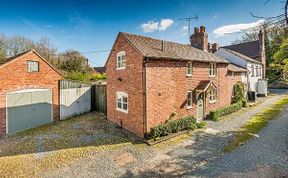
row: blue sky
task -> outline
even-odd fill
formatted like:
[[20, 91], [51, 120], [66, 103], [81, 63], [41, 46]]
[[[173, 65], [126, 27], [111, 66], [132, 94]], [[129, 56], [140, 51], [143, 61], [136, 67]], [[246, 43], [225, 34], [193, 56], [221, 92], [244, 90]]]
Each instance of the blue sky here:
[[259, 23], [259, 19], [251, 18], [250, 11], [259, 16], [270, 16], [282, 14], [282, 7], [281, 0], [271, 0], [268, 4], [264, 5], [267, 0], [160, 0], [113, 0], [93, 1], [84, 0], [74, 1], [54, 0], [46, 1], [42, 0], [34, 1], [30, 0], [22, 1], [10, 0], [8, 1], [0, 0], [1, 5], [0, 18], [0, 32], [8, 36], [17, 35], [24, 36], [33, 40], [37, 40], [43, 36], [50, 38], [53, 44], [58, 48], [60, 52], [69, 49], [74, 49], [79, 51], [89, 58], [91, 66], [100, 66], [104, 64], [109, 54], [108, 52], [96, 53], [88, 53], [92, 51], [107, 50], [111, 49], [117, 35], [119, 31], [129, 32], [182, 43], [188, 43], [187, 24], [185, 21], [178, 21], [179, 18], [199, 16], [199, 21], [192, 21], [191, 27], [205, 25], [209, 35], [209, 41], [221, 43], [219, 45], [226, 45], [230, 43], [241, 36], [240, 29], [244, 30], [249, 27]]

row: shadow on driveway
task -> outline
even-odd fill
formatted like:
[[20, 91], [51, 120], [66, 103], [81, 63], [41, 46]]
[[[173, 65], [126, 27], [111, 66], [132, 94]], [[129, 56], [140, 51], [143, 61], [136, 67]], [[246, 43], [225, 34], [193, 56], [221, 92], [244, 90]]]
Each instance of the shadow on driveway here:
[[122, 145], [128, 143], [136, 144], [139, 143], [143, 143], [139, 139], [132, 134], [127, 131], [123, 129], [118, 128], [118, 126], [105, 119], [104, 115], [96, 112], [92, 112], [84, 115], [75, 117], [62, 121], [46, 125], [36, 128], [21, 132], [11, 135], [7, 135], [0, 138], [0, 157], [9, 156], [23, 154], [36, 153], [40, 153], [57, 150], [72, 148], [92, 146], [96, 147], [99, 146], [118, 145]]

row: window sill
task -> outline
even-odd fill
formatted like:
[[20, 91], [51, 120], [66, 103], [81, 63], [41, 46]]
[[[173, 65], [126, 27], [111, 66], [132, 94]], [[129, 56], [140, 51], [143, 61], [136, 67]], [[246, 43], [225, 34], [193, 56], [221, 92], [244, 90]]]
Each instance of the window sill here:
[[116, 110], [124, 113], [128, 114], [128, 110], [124, 110], [119, 108], [116, 108]]
[[215, 78], [216, 76], [217, 75], [211, 76], [209, 75], [210, 78]]
[[193, 76], [191, 75], [187, 75], [185, 76], [191, 78]]
[[186, 107], [187, 111], [188, 109], [192, 109], [194, 107], [190, 106], [188, 106]]
[[209, 101], [210, 104], [216, 103], [216, 100], [212, 101]]
[[126, 68], [124, 67], [120, 67], [122, 68], [116, 68], [116, 70], [122, 70]]

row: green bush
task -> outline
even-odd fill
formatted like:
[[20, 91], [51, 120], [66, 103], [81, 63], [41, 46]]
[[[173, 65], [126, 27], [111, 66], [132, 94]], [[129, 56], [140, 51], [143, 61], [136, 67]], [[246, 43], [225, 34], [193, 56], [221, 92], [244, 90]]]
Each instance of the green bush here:
[[148, 134], [148, 138], [152, 138], [154, 139], [160, 137], [165, 136], [171, 133], [176, 133], [183, 130], [193, 130], [199, 127], [200, 128], [201, 128], [206, 125], [200, 124], [196, 124], [196, 120], [194, 117], [190, 116], [187, 116], [180, 119], [172, 121], [168, 121], [168, 122], [162, 125], [157, 126], [152, 128], [151, 129], [150, 133]]
[[244, 84], [242, 82], [238, 81], [234, 86], [234, 103], [237, 103], [244, 100]]
[[241, 101], [230, 105], [226, 107], [221, 108], [210, 112], [210, 114], [209, 119], [215, 121], [219, 120], [220, 117], [230, 114], [237, 111], [238, 110], [242, 108], [243, 104], [243, 102]]
[[204, 121], [200, 122], [199, 122], [195, 124], [196, 126], [196, 128], [204, 128], [205, 127], [207, 123]]

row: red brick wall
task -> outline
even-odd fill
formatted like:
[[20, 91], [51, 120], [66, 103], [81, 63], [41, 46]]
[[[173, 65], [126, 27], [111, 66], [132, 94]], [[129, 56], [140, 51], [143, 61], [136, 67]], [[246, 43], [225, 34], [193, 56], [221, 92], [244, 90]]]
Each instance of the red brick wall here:
[[[6, 94], [10, 92], [26, 89], [39, 88], [48, 89], [52, 89], [53, 93], [53, 101], [54, 121], [59, 117], [58, 96], [58, 80], [63, 79], [57, 72], [53, 70], [50, 66], [34, 53], [30, 52], [10, 62], [0, 66], [0, 126], [0, 130], [1, 134], [6, 134]], [[27, 72], [27, 60], [39, 61], [40, 72], [31, 73]]]
[[[194, 91], [194, 90], [201, 80], [210, 80], [209, 73], [209, 63], [199, 62], [193, 62], [193, 72], [192, 77], [186, 77], [187, 63], [185, 62], [177, 61], [172, 62], [168, 60], [164, 61], [152, 61], [147, 64], [146, 73], [147, 83], [146, 81], [147, 93], [147, 131], [149, 132], [150, 128], [163, 123], [168, 120], [172, 112], [176, 112], [177, 114], [175, 118], [179, 118], [188, 115], [192, 115], [196, 117], [197, 113], [197, 102], [195, 96], [195, 92], [193, 92], [193, 105], [191, 109], [187, 109], [186, 103], [187, 97], [187, 92], [190, 90]], [[241, 80], [240, 74], [234, 77], [228, 76], [227, 64], [217, 64], [217, 73], [216, 77], [212, 77], [213, 82], [217, 87], [217, 99], [216, 103], [209, 103], [209, 96], [206, 92], [205, 114], [209, 114], [211, 110], [231, 104], [232, 93], [232, 89], [237, 80]]]
[[[116, 40], [115, 44], [107, 62], [106, 66], [107, 80], [107, 118], [113, 122], [118, 124], [122, 123], [125, 128], [133, 132], [140, 137], [144, 137], [144, 129], [143, 116], [144, 112], [143, 101], [144, 97], [143, 92], [143, 82], [142, 78], [143, 70], [143, 58], [141, 54], [134, 48], [130, 44], [123, 35], [120, 34]], [[128, 96], [128, 113], [124, 113], [120, 111], [116, 110], [116, 92], [125, 92]], [[116, 61], [117, 53], [121, 51], [125, 51], [126, 55], [126, 68], [122, 70], [116, 70]], [[118, 81], [120, 77], [122, 81]]]

